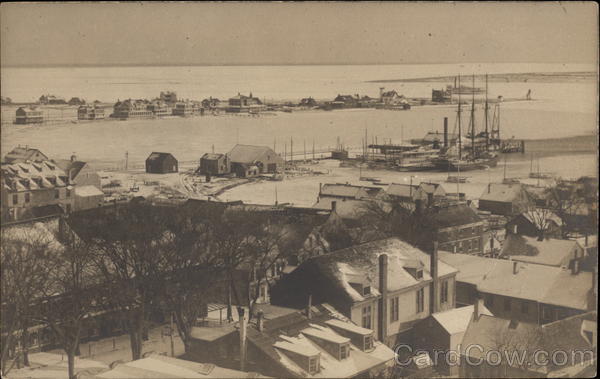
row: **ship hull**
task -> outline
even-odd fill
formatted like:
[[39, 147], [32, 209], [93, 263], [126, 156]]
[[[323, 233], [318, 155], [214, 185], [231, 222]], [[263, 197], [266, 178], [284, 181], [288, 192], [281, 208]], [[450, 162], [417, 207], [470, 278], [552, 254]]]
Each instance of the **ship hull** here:
[[480, 158], [473, 160], [442, 159], [437, 159], [434, 163], [437, 169], [441, 171], [448, 171], [453, 172], [466, 171], [479, 170], [497, 166], [498, 158], [496, 157], [492, 157], [490, 158]]

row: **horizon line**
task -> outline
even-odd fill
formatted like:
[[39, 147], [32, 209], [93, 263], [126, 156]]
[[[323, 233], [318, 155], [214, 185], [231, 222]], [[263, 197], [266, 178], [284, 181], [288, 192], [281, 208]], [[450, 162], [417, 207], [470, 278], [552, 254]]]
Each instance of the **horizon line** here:
[[566, 62], [551, 62], [517, 61], [503, 62], [489, 61], [471, 62], [449, 61], [427, 62], [413, 62], [380, 63], [374, 62], [344, 63], [267, 63], [269, 62], [257, 63], [77, 63], [73, 64], [69, 63], [43, 64], [0, 64], [0, 68], [44, 68], [67, 67], [201, 67], [228, 66], [232, 67], [245, 66], [379, 66], [402, 65], [419, 65], [452, 64], [549, 64], [583, 64], [596, 65], [596, 62], [582, 62], [578, 61]]

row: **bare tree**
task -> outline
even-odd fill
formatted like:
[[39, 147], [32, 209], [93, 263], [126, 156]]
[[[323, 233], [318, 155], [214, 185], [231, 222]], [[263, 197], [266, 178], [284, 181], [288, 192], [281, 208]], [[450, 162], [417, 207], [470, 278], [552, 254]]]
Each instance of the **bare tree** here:
[[70, 233], [66, 235], [56, 236], [62, 241], [62, 249], [51, 254], [53, 269], [49, 277], [49, 282], [44, 291], [45, 299], [40, 307], [39, 320], [51, 328], [68, 359], [68, 374], [71, 379], [76, 378], [75, 367], [75, 356], [78, 354], [81, 334], [84, 323], [92, 318], [94, 312], [100, 309], [100, 303], [106, 295], [99, 286], [100, 282], [99, 275], [94, 264], [94, 253], [86, 243]]
[[0, 264], [2, 281], [2, 327], [3, 333], [1, 359], [2, 371], [5, 375], [21, 358], [17, 355], [14, 361], [9, 364], [8, 359], [9, 351], [15, 348], [16, 339], [19, 334], [21, 339], [21, 350], [18, 354], [23, 356], [23, 363], [29, 366], [28, 357], [29, 337], [28, 330], [32, 325], [35, 306], [48, 282], [49, 273], [52, 269], [47, 258], [53, 242], [49, 235], [42, 230], [30, 227], [14, 227], [2, 229], [1, 260]]

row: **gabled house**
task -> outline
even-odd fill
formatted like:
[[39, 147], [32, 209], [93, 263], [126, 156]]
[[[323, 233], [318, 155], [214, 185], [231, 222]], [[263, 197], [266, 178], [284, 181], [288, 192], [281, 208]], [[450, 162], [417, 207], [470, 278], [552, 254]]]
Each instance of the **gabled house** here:
[[14, 123], [18, 124], [43, 123], [44, 120], [43, 111], [37, 108], [32, 106], [33, 107], [19, 107], [15, 112], [16, 118]]
[[432, 251], [433, 257], [414, 247], [396, 238], [390, 238], [357, 245], [320, 256], [308, 259], [292, 272], [281, 279], [272, 289], [271, 303], [276, 305], [300, 308], [304, 306], [310, 296], [313, 304], [329, 303], [345, 316], [361, 327], [377, 331], [378, 339], [390, 346], [403, 342], [410, 343], [412, 339], [412, 327], [419, 321], [438, 311], [455, 308], [454, 292], [456, 269], [436, 259], [437, 250]]
[[506, 225], [507, 231], [517, 234], [533, 237], [538, 237], [542, 238], [547, 237], [561, 238], [563, 223], [562, 219], [549, 209], [543, 208], [532, 208], [513, 217]]
[[420, 189], [418, 185], [404, 184], [393, 183], [388, 186], [386, 191], [389, 197], [393, 201], [397, 201], [402, 202], [413, 203], [417, 200], [427, 201], [427, 195]]
[[503, 259], [487, 258], [464, 254], [455, 254], [441, 251], [439, 255], [441, 261], [460, 269], [456, 277], [457, 284], [456, 295], [457, 304], [465, 305], [474, 304], [477, 299], [483, 298], [486, 307], [496, 316], [512, 320], [541, 324], [545, 324], [594, 309], [596, 305], [596, 273], [580, 271], [578, 265], [573, 265], [571, 270], [544, 265], [514, 261]]
[[514, 216], [526, 211], [531, 206], [531, 201], [529, 196], [522, 185], [518, 183], [502, 184], [504, 183], [490, 183], [479, 198], [479, 210], [491, 212], [493, 214], [508, 216]]
[[342, 95], [338, 94], [331, 104], [332, 108], [354, 108], [358, 107], [359, 100], [359, 96], [358, 94], [354, 96], [350, 95]]
[[250, 92], [249, 96], [241, 95], [239, 92], [238, 95], [228, 99], [228, 106], [226, 109], [227, 112], [239, 113], [242, 112], [255, 112], [264, 110], [266, 108], [259, 98], [255, 97]]
[[427, 217], [430, 228], [435, 235], [439, 245], [440, 250], [456, 252], [457, 253], [482, 254], [484, 246], [484, 222], [479, 216], [476, 211], [464, 203], [448, 203], [431, 207]]
[[318, 200], [325, 198], [347, 199], [362, 200], [384, 200], [386, 197], [385, 191], [380, 187], [372, 187], [338, 183], [333, 184], [331, 183], [327, 183], [319, 186], [319, 191]]
[[146, 160], [146, 173], [153, 173], [157, 174], [174, 173], [178, 172], [178, 162], [176, 158], [170, 153], [158, 152], [152, 152]]
[[247, 315], [241, 315], [237, 328], [230, 324], [218, 327], [195, 327], [192, 332], [193, 340], [188, 359], [201, 362], [209, 362], [228, 368], [238, 369], [242, 364], [246, 369], [272, 377], [301, 378], [362, 377], [389, 376], [394, 362], [394, 352], [382, 343], [374, 340], [374, 330], [361, 327], [339, 314], [333, 307], [327, 304], [308, 306], [303, 311], [268, 305], [261, 305], [257, 316], [249, 323], [246, 319]]

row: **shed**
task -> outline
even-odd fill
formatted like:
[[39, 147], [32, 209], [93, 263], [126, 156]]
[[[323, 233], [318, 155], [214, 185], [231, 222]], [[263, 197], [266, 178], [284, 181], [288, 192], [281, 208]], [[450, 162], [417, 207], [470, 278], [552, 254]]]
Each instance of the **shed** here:
[[104, 197], [104, 193], [95, 186], [91, 185], [86, 185], [82, 186], [75, 186], [75, 211], [84, 210], [88, 209], [95, 208], [103, 204]]
[[270, 148], [265, 146], [258, 146], [237, 144], [228, 154], [231, 164], [231, 170], [239, 176], [247, 176], [248, 171], [251, 171], [252, 166], [256, 166], [258, 174], [267, 173], [275, 173], [283, 166], [284, 162], [282, 158]]
[[163, 174], [168, 173], [174, 173], [178, 172], [178, 162], [176, 158], [170, 153], [158, 152], [152, 152], [146, 160], [146, 172], [149, 173]]
[[227, 154], [211, 153], [206, 153], [201, 157], [200, 162], [200, 174], [205, 175], [220, 175], [229, 174], [231, 171], [231, 163], [229, 158]]

